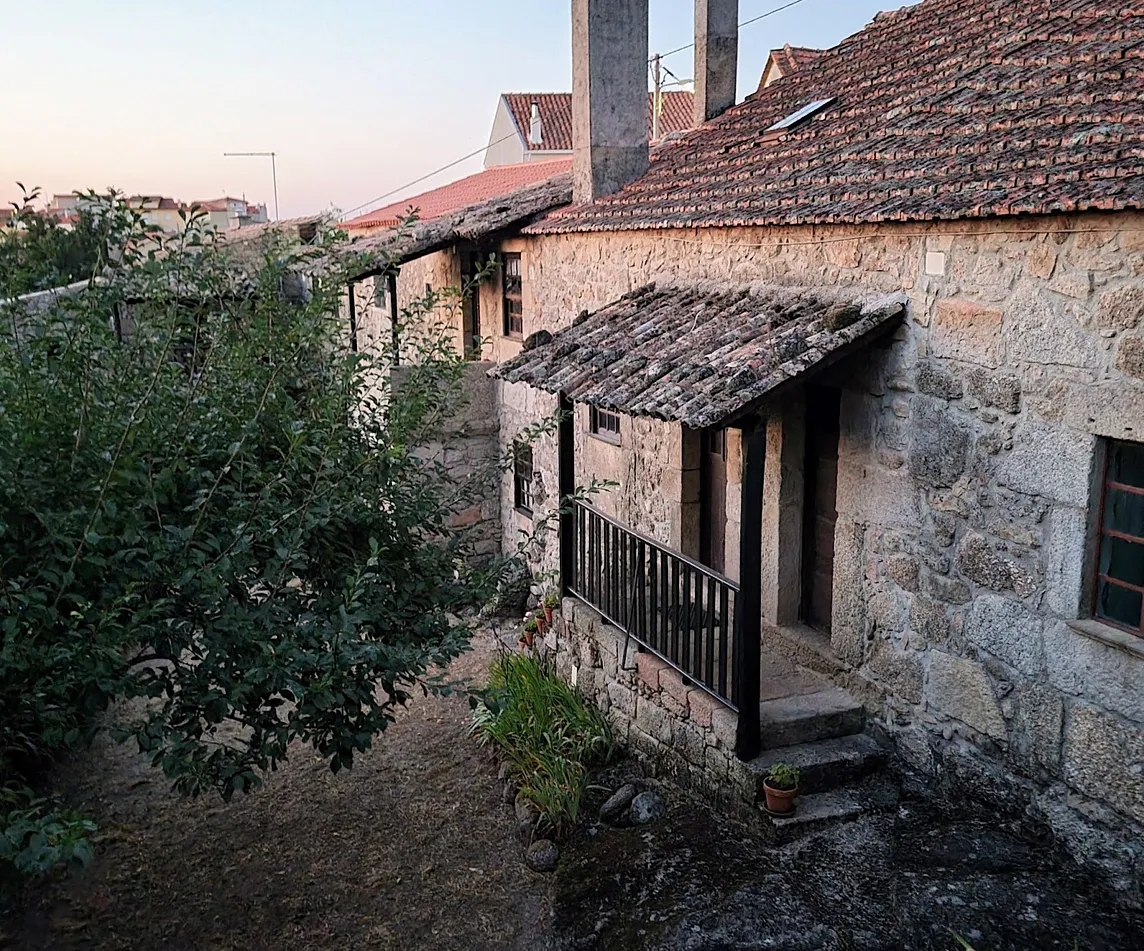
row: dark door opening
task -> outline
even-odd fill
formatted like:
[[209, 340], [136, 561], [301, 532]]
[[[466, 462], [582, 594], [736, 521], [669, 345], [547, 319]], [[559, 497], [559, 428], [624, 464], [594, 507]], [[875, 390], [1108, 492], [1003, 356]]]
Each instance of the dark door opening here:
[[481, 329], [479, 284], [478, 279], [481, 265], [479, 250], [474, 247], [461, 250], [461, 259], [463, 340], [464, 354], [467, 359], [477, 360], [481, 359]]
[[705, 430], [702, 434], [700, 534], [700, 560], [707, 566], [720, 573], [725, 573], [727, 468], [726, 459], [726, 439], [725, 430]]
[[802, 620], [809, 626], [828, 635], [831, 629], [832, 596], [838, 460], [840, 391], [821, 387], [808, 387], [806, 393], [806, 429], [804, 475], [804, 523], [802, 565]]

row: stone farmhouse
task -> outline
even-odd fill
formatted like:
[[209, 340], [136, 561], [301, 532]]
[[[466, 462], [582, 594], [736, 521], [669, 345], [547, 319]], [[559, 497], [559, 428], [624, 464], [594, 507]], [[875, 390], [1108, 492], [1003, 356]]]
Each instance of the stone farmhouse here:
[[[615, 487], [566, 507], [532, 568], [562, 587], [562, 622], [549, 640], [560, 671], [605, 710], [623, 741], [676, 778], [738, 808], [754, 808], [761, 772], [778, 759], [803, 766], [804, 793], [799, 823], [893, 805], [878, 769], [890, 753], [951, 789], [1042, 821], [1084, 861], [1104, 869], [1121, 898], [1144, 901], [1144, 84], [1144, 9], [1110, 0], [930, 0], [884, 15], [831, 49], [786, 56], [746, 101], [736, 104], [737, 0], [696, 0], [696, 127], [648, 155], [646, 0], [573, 0], [573, 161], [571, 202], [552, 191], [529, 203], [527, 189], [416, 236], [408, 247], [439, 253], [477, 240], [499, 269], [480, 291], [480, 347], [465, 347], [494, 378], [499, 447], [515, 459], [493, 501], [505, 548], [580, 486], [606, 479]], [[522, 431], [558, 414], [557, 432], [524, 445]]]

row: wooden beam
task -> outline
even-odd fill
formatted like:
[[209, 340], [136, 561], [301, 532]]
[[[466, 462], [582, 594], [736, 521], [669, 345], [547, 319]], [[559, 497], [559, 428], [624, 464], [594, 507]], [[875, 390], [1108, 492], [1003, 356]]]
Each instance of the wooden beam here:
[[575, 529], [575, 514], [571, 506], [571, 499], [575, 492], [575, 426], [574, 403], [562, 392], [558, 402], [558, 485], [560, 512], [559, 529], [560, 585], [562, 596], [568, 596], [573, 582], [574, 573]]
[[735, 702], [738, 708], [738, 724], [736, 740], [736, 755], [744, 761], [758, 755], [760, 740], [759, 696], [760, 684], [762, 521], [764, 469], [766, 445], [764, 421], [756, 417], [743, 422], [743, 465], [741, 515], [739, 593], [736, 606], [736, 632], [734, 648]]

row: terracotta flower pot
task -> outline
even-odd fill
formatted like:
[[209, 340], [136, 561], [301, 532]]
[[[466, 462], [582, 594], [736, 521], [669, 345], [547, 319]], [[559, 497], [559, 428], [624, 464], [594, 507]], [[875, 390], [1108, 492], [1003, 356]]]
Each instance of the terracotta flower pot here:
[[774, 788], [764, 781], [764, 790], [767, 810], [772, 813], [780, 815], [793, 813], [795, 809], [795, 801], [798, 793], [798, 789], [783, 790]]
[[537, 623], [537, 632], [542, 636], [544, 635], [546, 628], [546, 622], [543, 616], [536, 617]]
[[553, 615], [554, 609], [546, 605], [544, 608], [544, 613], [546, 621], [550, 626], [553, 621]]

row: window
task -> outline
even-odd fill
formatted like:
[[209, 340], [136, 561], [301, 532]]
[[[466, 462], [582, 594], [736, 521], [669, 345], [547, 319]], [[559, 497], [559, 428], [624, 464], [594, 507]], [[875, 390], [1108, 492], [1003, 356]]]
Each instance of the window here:
[[620, 421], [619, 414], [592, 406], [590, 406], [590, 432], [599, 438], [616, 444], [620, 444]]
[[521, 255], [517, 253], [504, 253], [503, 258], [503, 278], [504, 336], [520, 338], [523, 334], [522, 280], [521, 263]]
[[513, 456], [514, 488], [514, 504], [517, 509], [531, 516], [533, 501], [533, 480], [534, 476], [532, 446], [527, 444], [517, 442], [514, 447]]
[[1095, 618], [1144, 637], [1144, 503], [1144, 444], [1108, 441], [1101, 491], [1101, 502], [1096, 544], [1092, 613]]

